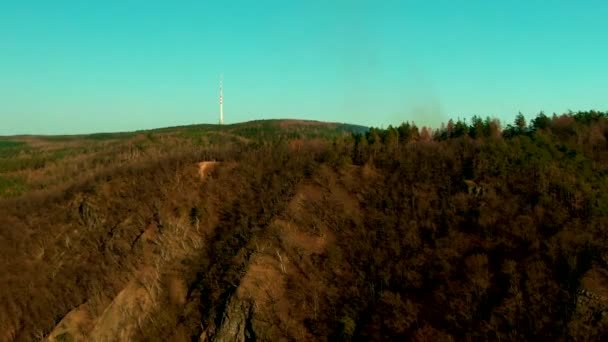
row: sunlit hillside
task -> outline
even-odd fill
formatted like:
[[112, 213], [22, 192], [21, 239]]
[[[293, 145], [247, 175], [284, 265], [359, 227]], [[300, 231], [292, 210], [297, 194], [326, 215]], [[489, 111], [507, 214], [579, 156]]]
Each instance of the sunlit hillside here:
[[22, 136], [0, 137], [0, 198], [17, 196], [27, 191], [47, 189], [72, 182], [77, 179], [85, 179], [98, 172], [120, 165], [196, 151], [241, 148], [266, 144], [272, 141], [296, 141], [304, 139], [325, 138], [333, 139], [354, 132], [366, 132], [366, 127], [354, 125], [301, 120], [262, 120], [229, 125], [196, 125], [164, 128], [151, 130], [119, 133], [99, 133], [86, 135], [42, 136]]
[[410, 122], [384, 129], [297, 120], [260, 121], [226, 126], [199, 125], [138, 132], [68, 136], [20, 136], [0, 139], [0, 294], [0, 341], [290, 341], [294, 340], [455, 341], [463, 340], [522, 341], [604, 340], [608, 334], [608, 113], [592, 111], [550, 116], [541, 113], [528, 122], [522, 115], [508, 126], [490, 118], [446, 122], [440, 129], [421, 128]]

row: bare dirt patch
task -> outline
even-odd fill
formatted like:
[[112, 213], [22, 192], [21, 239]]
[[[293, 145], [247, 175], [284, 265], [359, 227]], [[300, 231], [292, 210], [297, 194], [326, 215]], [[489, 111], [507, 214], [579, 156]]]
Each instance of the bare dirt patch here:
[[141, 322], [138, 318], [144, 318], [146, 313], [152, 309], [153, 304], [153, 300], [149, 292], [143, 287], [138, 286], [136, 282], [131, 282], [127, 287], [120, 292], [95, 323], [95, 326], [88, 337], [88, 341], [130, 340], [133, 336]]
[[48, 337], [48, 341], [68, 340], [71, 341], [85, 341], [86, 339], [85, 333], [92, 327], [92, 318], [88, 308], [88, 304], [86, 303], [68, 313], [58, 324]]
[[219, 162], [213, 161], [203, 161], [198, 163], [198, 165], [199, 175], [201, 179], [204, 179], [209, 173], [218, 163]]

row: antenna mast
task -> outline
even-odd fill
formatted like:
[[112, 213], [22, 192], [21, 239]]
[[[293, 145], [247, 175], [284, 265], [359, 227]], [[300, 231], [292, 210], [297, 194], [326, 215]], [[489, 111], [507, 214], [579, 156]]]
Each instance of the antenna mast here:
[[220, 113], [220, 117], [219, 124], [222, 125], [224, 124], [223, 102], [223, 74], [221, 74], [220, 77], [220, 83], [219, 90], [220, 94], [219, 97]]

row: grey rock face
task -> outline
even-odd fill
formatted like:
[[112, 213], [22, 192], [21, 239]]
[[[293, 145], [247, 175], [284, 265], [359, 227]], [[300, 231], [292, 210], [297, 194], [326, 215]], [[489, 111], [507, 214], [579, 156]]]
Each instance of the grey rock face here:
[[235, 293], [231, 298], [223, 315], [222, 322], [216, 335], [211, 339], [216, 342], [237, 342], [254, 341], [255, 337], [251, 326], [252, 306], [250, 302], [240, 300]]

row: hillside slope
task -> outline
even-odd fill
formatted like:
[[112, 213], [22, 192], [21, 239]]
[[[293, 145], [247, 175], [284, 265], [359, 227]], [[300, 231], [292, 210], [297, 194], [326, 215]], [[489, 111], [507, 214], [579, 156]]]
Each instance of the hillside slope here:
[[140, 161], [188, 152], [215, 151], [222, 149], [258, 147], [273, 141], [285, 140], [300, 144], [303, 139], [337, 139], [354, 132], [363, 133], [367, 131], [366, 127], [354, 125], [302, 120], [260, 120], [228, 125], [194, 125], [133, 132], [111, 133], [100, 133], [85, 135], [47, 136], [22, 136], [0, 137], [0, 198], [16, 197], [25, 192], [41, 190], [48, 190], [63, 186], [76, 179], [83, 181], [98, 173], [113, 169], [118, 165], [136, 164]]
[[536, 120], [528, 127], [508, 127], [497, 135], [490, 120], [461, 132], [451, 128], [426, 136], [411, 124], [333, 139], [272, 139], [262, 143], [176, 149], [166, 156], [156, 155], [116, 164], [57, 189], [31, 192], [0, 202], [2, 300], [0, 304], [0, 339], [22, 341], [35, 339], [104, 341], [387, 340], [441, 341], [458, 340], [602, 340], [608, 331], [608, 197], [608, 116], [589, 113], [552, 118], [543, 123]]

